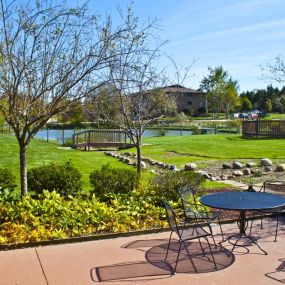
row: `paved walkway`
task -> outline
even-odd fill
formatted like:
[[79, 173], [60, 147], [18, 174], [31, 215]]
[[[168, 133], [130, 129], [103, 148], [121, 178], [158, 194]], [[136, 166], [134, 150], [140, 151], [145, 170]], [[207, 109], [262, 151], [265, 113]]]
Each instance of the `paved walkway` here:
[[[172, 277], [170, 273], [176, 256], [175, 249], [176, 243], [171, 244], [172, 250], [168, 259], [169, 263], [164, 261], [166, 246], [169, 233], [154, 234], [72, 244], [32, 248], [0, 252], [0, 285], [7, 285], [23, 284], [32, 285], [74, 285], [97, 284], [158, 284], [189, 284], [193, 285], [224, 284], [236, 285], [240, 284], [263, 285], [280, 284], [280, 280], [285, 280], [285, 220], [282, 221], [277, 242], [273, 242], [274, 236], [275, 222], [269, 219], [265, 221], [263, 230], [259, 229], [257, 220], [254, 225], [254, 236], [259, 237], [258, 241], [261, 247], [267, 251], [269, 255], [264, 255], [256, 246], [240, 247], [235, 250], [233, 254], [226, 254], [230, 251], [212, 248], [219, 270], [214, 270], [213, 264], [209, 255], [202, 256], [196, 242], [191, 243], [188, 248], [193, 255], [192, 264], [186, 254], [182, 253], [178, 266], [177, 274]], [[224, 225], [226, 235], [237, 231], [236, 224]], [[230, 245], [225, 242], [224, 247], [230, 249]], [[220, 240], [219, 235], [215, 239]], [[214, 229], [218, 232], [218, 227]], [[206, 243], [202, 245], [206, 248]]]

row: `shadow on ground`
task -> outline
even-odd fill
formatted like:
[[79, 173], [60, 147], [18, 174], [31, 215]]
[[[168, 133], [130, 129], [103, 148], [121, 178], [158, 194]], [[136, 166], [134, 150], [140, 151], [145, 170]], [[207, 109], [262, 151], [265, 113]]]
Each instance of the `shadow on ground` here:
[[[165, 259], [168, 242], [168, 240], [161, 239], [159, 240], [137, 240], [121, 247], [125, 249], [138, 250], [145, 251], [144, 260], [110, 265], [106, 266], [95, 267], [90, 270], [92, 280], [99, 282], [105, 281], [136, 280], [146, 280], [171, 277], [175, 264], [178, 251], [179, 243], [173, 240], [170, 245], [170, 250], [168, 255], [167, 262]], [[189, 273], [191, 274], [204, 273], [223, 269], [231, 265], [235, 259], [233, 254], [224, 248], [211, 244], [211, 248], [213, 252], [215, 260], [217, 264], [217, 268], [216, 270], [210, 253], [210, 251], [207, 243], [201, 243], [205, 251], [204, 257], [198, 242], [188, 242], [181, 250], [177, 268], [177, 273]]]
[[278, 260], [282, 263], [275, 269], [275, 271], [267, 273], [264, 275], [272, 279], [281, 283], [285, 283], [285, 274], [284, 276], [285, 270], [285, 258], [281, 259]]

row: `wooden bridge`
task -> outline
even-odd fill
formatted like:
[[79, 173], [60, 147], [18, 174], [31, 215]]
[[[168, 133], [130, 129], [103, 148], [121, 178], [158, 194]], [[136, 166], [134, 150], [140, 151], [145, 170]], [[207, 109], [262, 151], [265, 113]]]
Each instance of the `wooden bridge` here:
[[243, 121], [242, 126], [242, 135], [245, 137], [257, 137], [255, 138], [261, 137], [284, 138], [285, 136], [285, 121], [283, 120], [270, 120], [272, 121], [266, 120], [256, 120], [254, 121]]
[[89, 150], [97, 148], [121, 148], [119, 149], [132, 147], [135, 145], [130, 142], [130, 140], [127, 135], [126, 131], [121, 130], [101, 129], [93, 129], [89, 130], [86, 130], [78, 132], [73, 135], [73, 147], [80, 149]]

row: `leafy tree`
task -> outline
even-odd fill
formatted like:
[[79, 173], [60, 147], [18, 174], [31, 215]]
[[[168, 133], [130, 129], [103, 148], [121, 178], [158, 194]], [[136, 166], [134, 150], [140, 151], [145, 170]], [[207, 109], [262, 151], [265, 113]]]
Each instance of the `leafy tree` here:
[[0, 109], [6, 121], [13, 129], [19, 144], [20, 156], [20, 168], [21, 194], [26, 196], [28, 192], [27, 179], [27, 151], [29, 143], [50, 118], [60, 113], [73, 103], [93, 92], [109, 80], [108, 68], [115, 65], [119, 56], [132, 53], [132, 43], [140, 41], [145, 35], [133, 21], [133, 15], [129, 12], [122, 18], [122, 22], [115, 28], [109, 15], [104, 20], [99, 16], [93, 16], [89, 14], [86, 6], [70, 8], [63, 4], [54, 4], [47, 0], [30, 1], [26, 0], [20, 1], [9, 1], [0, 0], [0, 40], [1, 44], [0, 49], [1, 64], [0, 73]]
[[268, 113], [272, 112], [272, 100], [271, 99], [267, 99], [266, 102], [266, 112], [270, 112]]
[[247, 97], [243, 96], [244, 97], [240, 97], [240, 101], [241, 111], [249, 111], [253, 109], [252, 103], [251, 102]]
[[213, 69], [209, 67], [208, 69], [210, 74], [202, 79], [200, 86], [201, 89], [207, 92], [207, 96], [208, 104], [206, 105], [210, 106], [213, 113], [219, 114], [223, 110], [228, 115], [230, 110], [237, 104], [238, 100], [237, 92], [238, 90], [238, 85], [237, 81], [232, 80], [227, 71], [221, 66], [220, 66]]
[[65, 111], [60, 114], [60, 121], [63, 122], [70, 122], [74, 124], [77, 124], [82, 122], [86, 120], [85, 119], [83, 107], [82, 103], [79, 101], [75, 102], [74, 102], [71, 104], [69, 106]]
[[251, 91], [247, 91], [240, 94], [241, 101], [242, 99], [243, 101], [245, 97], [246, 98], [250, 101], [252, 105], [252, 109], [254, 108], [260, 110], [267, 110], [268, 112], [268, 108], [269, 106], [268, 104], [270, 100], [271, 107], [269, 109], [271, 109], [271, 112], [284, 112], [284, 110], [282, 106], [282, 101], [281, 99], [285, 92], [284, 87], [280, 90], [269, 85], [264, 89], [259, 89]]
[[238, 83], [230, 78], [228, 82], [226, 82], [225, 87], [225, 92], [223, 93], [222, 108], [225, 113], [226, 113], [226, 117], [228, 118], [229, 114], [235, 107], [239, 106], [238, 87]]

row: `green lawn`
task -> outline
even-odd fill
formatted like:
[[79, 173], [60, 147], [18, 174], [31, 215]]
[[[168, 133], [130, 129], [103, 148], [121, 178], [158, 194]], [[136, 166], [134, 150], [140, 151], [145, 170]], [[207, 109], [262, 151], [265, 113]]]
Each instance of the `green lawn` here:
[[271, 113], [270, 116], [266, 117], [267, 120], [277, 119], [280, 120], [285, 120], [285, 114]]
[[285, 160], [285, 139], [244, 139], [239, 135], [196, 135], [194, 136], [162, 137], [150, 138], [144, 138], [143, 143], [148, 145], [143, 147], [143, 155], [158, 160], [169, 163], [173, 163], [180, 167], [187, 162], [196, 161], [221, 160], [248, 159], [257, 159], [265, 157], [273, 159]]
[[[39, 140], [33, 140], [29, 146], [28, 155], [28, 169], [33, 167], [51, 163], [64, 163], [71, 159], [72, 163], [80, 170], [84, 183], [84, 187], [89, 187], [89, 174], [96, 168], [100, 168], [104, 164], [111, 162], [113, 166], [122, 166], [122, 163], [115, 159], [104, 155], [103, 151], [90, 152], [86, 152], [78, 150], [68, 150], [60, 149], [58, 145]], [[13, 174], [17, 177], [17, 183], [19, 186], [19, 159], [18, 146], [17, 142], [13, 136], [0, 134], [0, 167], [6, 167], [12, 170]]]
[[[248, 160], [259, 159], [265, 157], [273, 159], [281, 162], [285, 161], [285, 139], [244, 139], [237, 135], [196, 135], [194, 136], [160, 137], [152, 138], [144, 138], [143, 155], [150, 158], [160, 161], [174, 164], [180, 168], [186, 163], [191, 162], [198, 162], [198, 166], [202, 166], [210, 161], [221, 160], [230, 160], [241, 159]], [[105, 156], [103, 152], [99, 151], [87, 152], [76, 150], [70, 150], [60, 149], [58, 145], [39, 140], [33, 140], [30, 145], [28, 153], [28, 167], [30, 168], [44, 164], [55, 163], [64, 163], [71, 159], [74, 166], [78, 168], [82, 174], [85, 188], [89, 186], [89, 175], [91, 171], [109, 162], [114, 166], [129, 167], [116, 159]], [[14, 137], [9, 135], [0, 135], [0, 167], [6, 167], [12, 170], [17, 178], [17, 183], [19, 186], [19, 162], [18, 145]], [[130, 151], [135, 152], [132, 148]]]

